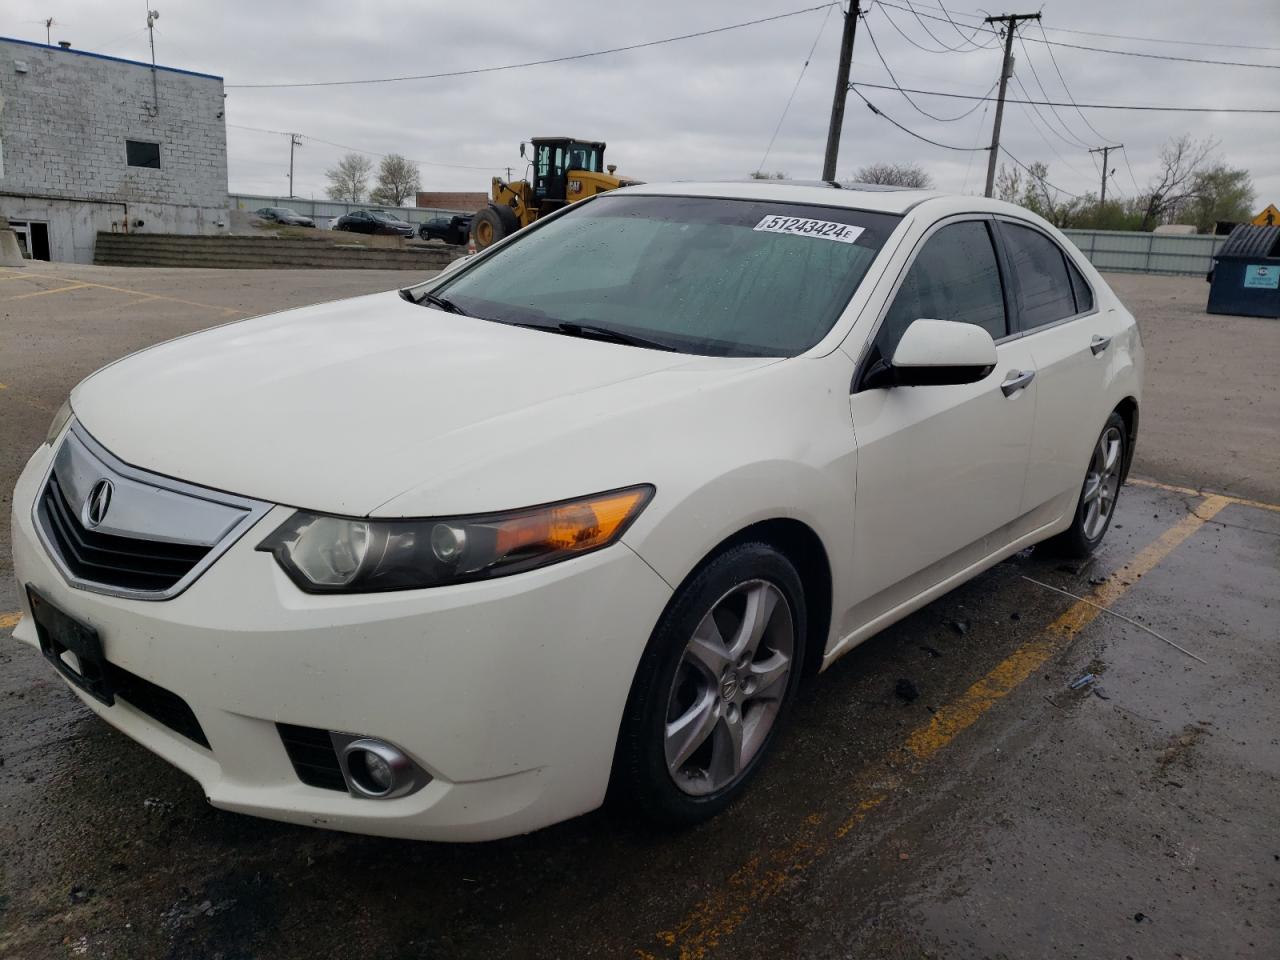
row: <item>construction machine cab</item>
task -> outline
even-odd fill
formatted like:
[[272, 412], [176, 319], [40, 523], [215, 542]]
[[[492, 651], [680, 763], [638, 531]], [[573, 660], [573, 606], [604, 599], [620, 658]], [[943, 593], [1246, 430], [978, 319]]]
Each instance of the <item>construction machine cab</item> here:
[[533, 192], [539, 215], [544, 215], [570, 203], [568, 171], [581, 171], [602, 174], [605, 143], [584, 141], [565, 137], [533, 139]]

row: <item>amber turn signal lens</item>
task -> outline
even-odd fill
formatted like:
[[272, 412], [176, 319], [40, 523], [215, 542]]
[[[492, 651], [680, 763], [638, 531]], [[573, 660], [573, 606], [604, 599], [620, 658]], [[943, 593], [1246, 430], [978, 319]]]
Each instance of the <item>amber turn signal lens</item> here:
[[495, 553], [500, 557], [529, 548], [570, 552], [584, 552], [611, 542], [647, 501], [652, 491], [648, 486], [607, 494], [567, 504], [546, 507], [536, 513], [504, 520], [496, 524], [497, 539]]

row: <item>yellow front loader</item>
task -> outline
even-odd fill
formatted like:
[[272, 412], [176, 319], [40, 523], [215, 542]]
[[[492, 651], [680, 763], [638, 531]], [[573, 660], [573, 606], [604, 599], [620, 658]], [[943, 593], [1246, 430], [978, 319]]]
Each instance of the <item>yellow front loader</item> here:
[[[471, 236], [477, 250], [485, 248], [542, 216], [578, 200], [641, 181], [614, 175], [615, 165], [604, 166], [605, 142], [592, 142], [565, 137], [549, 137], [532, 139], [532, 181], [522, 180], [509, 183], [498, 177], [493, 178], [490, 204], [475, 214], [472, 221]], [[526, 145], [521, 143], [521, 156], [526, 156]]]

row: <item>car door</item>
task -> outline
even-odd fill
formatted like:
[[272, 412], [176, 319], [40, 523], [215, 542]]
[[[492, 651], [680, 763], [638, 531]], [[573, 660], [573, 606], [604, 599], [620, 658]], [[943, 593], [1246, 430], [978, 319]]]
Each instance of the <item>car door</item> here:
[[1098, 311], [1098, 299], [1081, 271], [1057, 240], [1031, 222], [1001, 217], [997, 222], [999, 237], [1012, 276], [1017, 305], [1017, 327], [1031, 353], [1037, 370], [1038, 398], [1023, 505], [1024, 513], [1045, 508], [1045, 515], [1058, 516], [1069, 499], [1072, 505], [1081, 487], [1091, 452], [1111, 407], [1103, 387], [1107, 364], [1117, 356], [1110, 339], [1121, 331], [1122, 319], [1112, 310], [1110, 314]]
[[[931, 228], [917, 245], [860, 365], [850, 402], [858, 450], [854, 524], [854, 607], [850, 613], [856, 624], [867, 624], [990, 554], [1012, 539], [1009, 530], [1019, 514], [1032, 433], [1038, 383], [1029, 349], [1011, 330], [1012, 299], [994, 243], [990, 217], [969, 216], [945, 220]], [[951, 385], [865, 388], [860, 379], [879, 358], [889, 359], [908, 324], [922, 318], [974, 323], [986, 328], [996, 342], [997, 364], [993, 372], [977, 383]]]

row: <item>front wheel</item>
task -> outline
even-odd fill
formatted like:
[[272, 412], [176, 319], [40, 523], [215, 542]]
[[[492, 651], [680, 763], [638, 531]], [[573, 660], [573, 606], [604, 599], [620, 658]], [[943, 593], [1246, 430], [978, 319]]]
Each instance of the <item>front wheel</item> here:
[[1110, 525], [1121, 486], [1127, 452], [1126, 425], [1118, 413], [1113, 412], [1109, 417], [1094, 447], [1072, 524], [1067, 530], [1051, 539], [1046, 544], [1052, 551], [1068, 557], [1083, 558], [1092, 554], [1100, 544]]
[[475, 243], [477, 250], [482, 250], [497, 242], [507, 235], [506, 226], [497, 211], [490, 207], [479, 210], [474, 216], [471, 231], [471, 236]]
[[741, 794], [758, 769], [797, 690], [803, 664], [806, 615], [802, 585], [793, 565], [771, 545], [747, 542], [718, 556], [679, 590], [655, 630], [635, 678], [622, 725], [612, 784], [614, 795], [651, 819], [672, 824], [690, 824], [712, 817]]

